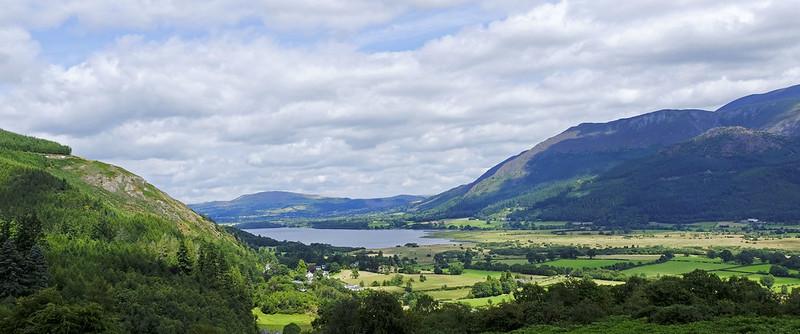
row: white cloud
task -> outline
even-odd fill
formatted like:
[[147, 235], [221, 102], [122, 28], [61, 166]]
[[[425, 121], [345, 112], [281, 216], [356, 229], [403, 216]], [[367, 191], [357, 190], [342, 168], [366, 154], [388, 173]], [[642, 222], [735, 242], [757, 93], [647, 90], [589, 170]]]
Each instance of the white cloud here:
[[33, 41], [27, 31], [18, 27], [6, 26], [0, 26], [0, 85], [17, 82], [24, 79], [29, 74], [29, 70], [36, 65], [36, 56], [39, 52], [39, 48], [37, 42]]
[[[519, 11], [489, 24], [471, 26], [410, 51], [366, 53], [344, 39], [328, 39], [315, 45], [289, 47], [257, 32], [223, 28], [203, 37], [154, 40], [129, 35], [71, 67], [47, 66], [0, 95], [0, 117], [10, 120], [10, 128], [68, 141], [79, 155], [115, 162], [141, 174], [180, 199], [191, 201], [232, 198], [244, 193], [266, 190], [287, 190], [350, 196], [380, 196], [400, 193], [433, 194], [473, 179], [491, 166], [580, 121], [603, 121], [669, 107], [714, 107], [742, 95], [799, 83], [800, 25], [790, 14], [798, 2], [705, 1], [677, 2], [651, 1], [622, 6], [610, 1], [569, 1], [534, 5], [506, 1], [503, 8]], [[322, 27], [347, 30], [384, 21], [424, 2], [358, 2], [346, 6], [338, 2], [316, 7], [300, 1], [288, 8], [264, 1], [264, 20], [290, 21], [313, 30]], [[53, 7], [97, 27], [112, 25], [182, 24], [183, 20], [206, 24], [229, 24], [249, 15], [214, 7], [181, 12], [181, 3], [173, 1], [173, 7], [153, 8], [108, 23], [105, 9], [78, 9], [74, 3]], [[223, 13], [216, 18], [204, 18], [204, 11]], [[22, 30], [18, 38], [32, 45]], [[41, 20], [66, 14], [43, 14]], [[15, 59], [35, 59], [30, 54]]]

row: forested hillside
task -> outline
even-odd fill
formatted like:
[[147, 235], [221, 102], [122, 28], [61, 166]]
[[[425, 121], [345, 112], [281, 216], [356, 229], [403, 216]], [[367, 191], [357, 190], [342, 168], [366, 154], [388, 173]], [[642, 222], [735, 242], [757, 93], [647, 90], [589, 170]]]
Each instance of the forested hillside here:
[[138, 177], [118, 167], [70, 156], [69, 147], [3, 131], [0, 135], [0, 261], [0, 298], [0, 333], [62, 333], [85, 332], [144, 333], [249, 333], [255, 331], [250, 298], [251, 283], [259, 277], [258, 262], [253, 252], [239, 243], [230, 235]]
[[654, 221], [672, 223], [693, 222], [707, 220], [733, 220], [751, 218], [778, 221], [796, 221], [800, 214], [796, 204], [800, 199], [800, 146], [795, 138], [739, 128], [717, 128], [688, 142], [670, 147], [651, 157], [626, 163], [572, 189], [511, 215], [511, 219], [561, 219], [579, 221], [594, 221], [608, 224], [625, 225]]

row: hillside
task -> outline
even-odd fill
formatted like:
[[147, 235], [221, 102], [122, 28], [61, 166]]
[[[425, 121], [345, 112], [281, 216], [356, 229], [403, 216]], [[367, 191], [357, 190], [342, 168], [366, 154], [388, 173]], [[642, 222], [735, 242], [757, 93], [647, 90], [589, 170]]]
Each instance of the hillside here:
[[524, 208], [532, 206], [556, 192], [561, 192], [611, 169], [625, 162], [645, 158], [668, 146], [687, 141], [713, 128], [724, 126], [739, 126], [789, 136], [800, 135], [800, 85], [763, 94], [751, 95], [734, 101], [713, 112], [701, 110], [663, 110], [606, 123], [586, 123], [575, 126], [497, 165], [470, 184], [460, 186], [430, 198], [412, 209], [419, 220], [489, 214], [508, 208]]
[[690, 141], [669, 147], [650, 157], [624, 163], [573, 189], [511, 215], [512, 219], [549, 219], [598, 222], [619, 225], [652, 222], [677, 223], [710, 220], [731, 220], [758, 218], [763, 220], [796, 221], [800, 215], [797, 205], [800, 199], [800, 142], [793, 138], [738, 127], [714, 129]]
[[221, 201], [193, 204], [189, 206], [196, 211], [211, 218], [220, 223], [247, 222], [279, 222], [287, 219], [304, 218], [323, 218], [379, 212], [395, 211], [406, 208], [413, 203], [425, 199], [419, 196], [402, 195], [385, 198], [363, 199], [337, 198], [286, 192], [273, 191], [246, 195], [237, 198], [231, 201]]
[[[21, 331], [39, 332], [53, 330], [29, 326], [45, 326], [42, 322], [25, 320], [43, 316], [80, 319], [93, 321], [74, 325], [82, 331], [137, 332], [253, 332], [254, 328], [246, 286], [259, 275], [254, 254], [223, 230], [137, 176], [118, 167], [69, 155], [70, 149], [63, 145], [2, 131], [0, 135], [0, 209], [1, 241], [5, 242], [1, 260], [11, 264], [22, 255], [10, 254], [7, 246], [16, 244], [19, 254], [34, 253], [33, 249], [41, 249], [46, 260], [46, 273], [41, 275], [49, 288], [26, 292], [9, 288], [10, 272], [3, 272], [4, 285], [1, 296], [29, 297], [5, 300], [0, 306], [0, 327], [4, 332]], [[37, 235], [31, 245], [22, 246], [24, 235]]]

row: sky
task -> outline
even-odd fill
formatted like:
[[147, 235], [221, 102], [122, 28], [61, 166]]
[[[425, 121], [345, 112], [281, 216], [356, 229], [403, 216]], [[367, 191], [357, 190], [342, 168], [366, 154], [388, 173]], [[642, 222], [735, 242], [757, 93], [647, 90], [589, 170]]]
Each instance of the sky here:
[[70, 145], [75, 155], [121, 165], [186, 203], [229, 199], [257, 191], [278, 190], [348, 197], [376, 197], [403, 194], [431, 195], [471, 181], [499, 162], [581, 122], [602, 122], [666, 108], [715, 108], [738, 97], [800, 83], [800, 0], [769, 1], [703, 0], [652, 1], [382, 0], [266, 0], [160, 1], [138, 0], [0, 0], [0, 128], [51, 139]]

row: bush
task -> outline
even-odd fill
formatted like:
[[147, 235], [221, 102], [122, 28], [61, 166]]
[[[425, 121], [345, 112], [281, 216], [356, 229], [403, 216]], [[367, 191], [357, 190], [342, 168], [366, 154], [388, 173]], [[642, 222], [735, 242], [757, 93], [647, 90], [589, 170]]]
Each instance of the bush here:
[[651, 314], [648, 320], [655, 323], [662, 324], [680, 324], [694, 322], [709, 319], [711, 315], [711, 313], [709, 309], [705, 307], [693, 306], [677, 304], [669, 306], [658, 308]]
[[282, 334], [300, 334], [302, 331], [299, 325], [298, 325], [294, 323], [290, 323], [283, 327]]

